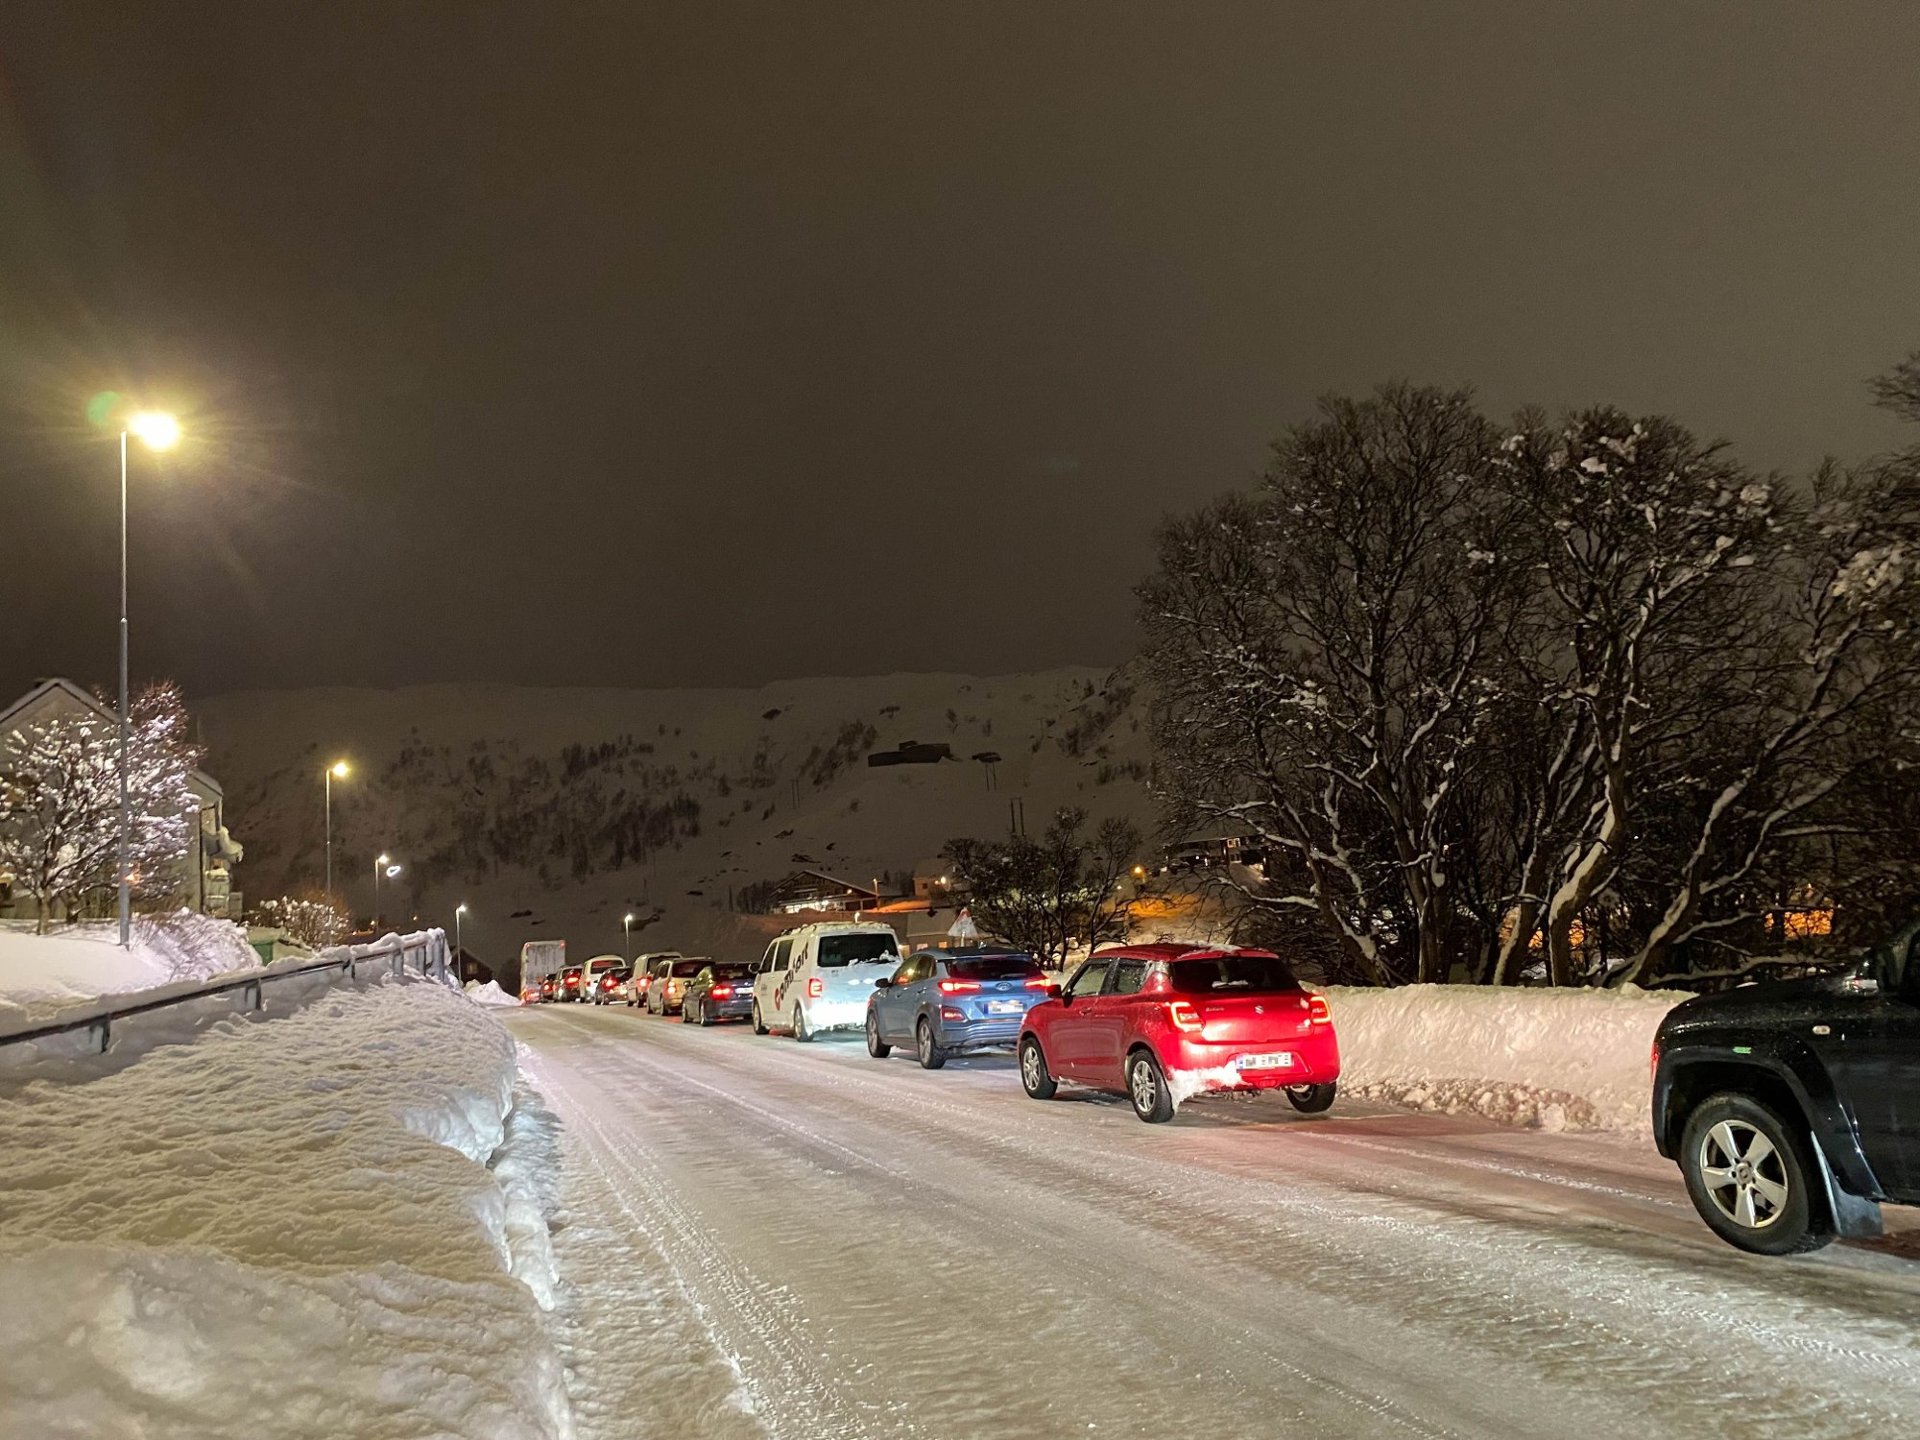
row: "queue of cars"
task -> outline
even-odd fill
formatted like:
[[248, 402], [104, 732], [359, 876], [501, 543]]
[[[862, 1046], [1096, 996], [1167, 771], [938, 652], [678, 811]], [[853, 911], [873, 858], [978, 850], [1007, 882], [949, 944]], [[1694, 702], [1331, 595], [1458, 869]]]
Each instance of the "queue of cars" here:
[[[631, 966], [607, 956], [548, 975], [522, 999], [623, 1001], [694, 1025], [746, 1019], [757, 1034], [783, 1033], [802, 1043], [831, 1031], [859, 1030], [876, 1061], [905, 1049], [924, 1069], [939, 1070], [951, 1056], [1012, 1048], [1022, 1088], [1034, 1100], [1051, 1100], [1062, 1081], [1124, 1093], [1143, 1122], [1166, 1122], [1195, 1093], [1279, 1091], [1301, 1113], [1325, 1112], [1338, 1094], [1340, 1051], [1328, 1000], [1302, 986], [1283, 958], [1266, 950], [1170, 943], [1099, 949], [1059, 984], [1027, 953], [991, 945], [922, 950], [902, 957], [892, 928], [867, 921], [803, 925], [774, 939], [758, 962], [735, 963], [660, 951]], [[1879, 1234], [1881, 1204], [1920, 1204], [1920, 922], [1915, 922], [1840, 975], [1742, 987], [1680, 1003], [1659, 1026], [1652, 1057], [1653, 1134], [1658, 1150], [1677, 1163], [1699, 1216], [1724, 1240], [1755, 1253], [1784, 1255], [1816, 1248], [1836, 1237]]]
[[584, 986], [595, 1003], [624, 1003], [702, 1026], [745, 1019], [757, 1035], [783, 1034], [803, 1043], [830, 1032], [861, 1032], [870, 1056], [881, 1061], [903, 1048], [926, 1070], [940, 1070], [950, 1057], [997, 1049], [1016, 1052], [1022, 1088], [1035, 1100], [1053, 1099], [1061, 1080], [1124, 1093], [1142, 1121], [1165, 1122], [1183, 1099], [1200, 1092], [1281, 1090], [1296, 1109], [1310, 1113], [1327, 1110], [1337, 1094], [1340, 1052], [1326, 998], [1306, 991], [1281, 957], [1263, 950], [1177, 944], [1121, 946], [1099, 950], [1059, 985], [1029, 954], [989, 944], [902, 954], [895, 931], [885, 924], [853, 921], [804, 925], [776, 937], [757, 962], [725, 962], [668, 951], [641, 956], [632, 966], [587, 964], [577, 984], [563, 970], [554, 999], [570, 998]]

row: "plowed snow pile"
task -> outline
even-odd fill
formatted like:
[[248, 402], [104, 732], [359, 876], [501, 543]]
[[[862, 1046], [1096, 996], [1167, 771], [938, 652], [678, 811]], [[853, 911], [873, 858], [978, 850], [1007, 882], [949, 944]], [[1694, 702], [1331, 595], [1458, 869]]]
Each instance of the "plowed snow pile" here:
[[1549, 989], [1425, 985], [1386, 990], [1335, 987], [1328, 990], [1341, 1047], [1343, 1092], [1426, 1110], [1478, 1113], [1500, 1121], [1549, 1129], [1595, 1129], [1638, 1133], [1651, 1131], [1649, 1058], [1653, 1035], [1665, 1013], [1687, 995], [1639, 990]]
[[51, 1011], [71, 1000], [133, 991], [255, 967], [260, 961], [239, 925], [186, 912], [136, 918], [130, 949], [119, 948], [116, 923], [93, 923], [63, 927], [48, 935], [36, 934], [30, 921], [0, 924], [0, 1017], [13, 1005], [30, 1012]]
[[389, 1440], [427, 1436], [519, 1440], [572, 1434], [561, 1373], [536, 1294], [552, 1293], [546, 1230], [505, 1126], [516, 1070], [513, 1042], [494, 1018], [456, 993], [426, 982], [393, 982], [328, 995], [274, 1024], [221, 1023], [191, 1045], [158, 1050], [130, 1069], [84, 1085], [32, 1086], [0, 1108], [0, 1435], [125, 1440]]

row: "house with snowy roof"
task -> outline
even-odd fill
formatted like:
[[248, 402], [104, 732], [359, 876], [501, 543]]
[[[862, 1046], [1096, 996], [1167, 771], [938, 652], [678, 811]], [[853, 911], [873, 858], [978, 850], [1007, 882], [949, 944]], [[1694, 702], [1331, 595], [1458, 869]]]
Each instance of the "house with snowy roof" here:
[[[188, 849], [177, 863], [177, 880], [171, 891], [172, 905], [215, 917], [239, 919], [242, 908], [242, 895], [232, 887], [232, 869], [243, 857], [243, 847], [233, 839], [226, 824], [225, 793], [219, 782], [198, 767], [189, 774], [189, 784], [198, 806], [197, 823], [188, 827]], [[0, 735], [53, 719], [91, 715], [117, 726], [117, 714], [84, 688], [70, 680], [57, 677], [40, 682], [0, 712]], [[19, 918], [37, 918], [32, 898], [16, 894], [0, 906], [0, 914], [10, 913]]]

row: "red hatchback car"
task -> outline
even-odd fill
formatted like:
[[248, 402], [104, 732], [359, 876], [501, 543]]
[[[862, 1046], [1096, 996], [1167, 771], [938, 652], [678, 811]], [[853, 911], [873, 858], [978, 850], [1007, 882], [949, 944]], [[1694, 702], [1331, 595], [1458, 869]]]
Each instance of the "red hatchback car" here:
[[1141, 1120], [1157, 1123], [1170, 1119], [1181, 1101], [1198, 1092], [1281, 1089], [1296, 1109], [1309, 1113], [1326, 1110], [1335, 1100], [1340, 1054], [1326, 998], [1303, 990], [1284, 961], [1267, 951], [1157, 943], [1102, 950], [1078, 968], [1058, 996], [1029, 1010], [1017, 1050], [1023, 1087], [1033, 1099], [1052, 1099], [1060, 1079], [1126, 1092]]

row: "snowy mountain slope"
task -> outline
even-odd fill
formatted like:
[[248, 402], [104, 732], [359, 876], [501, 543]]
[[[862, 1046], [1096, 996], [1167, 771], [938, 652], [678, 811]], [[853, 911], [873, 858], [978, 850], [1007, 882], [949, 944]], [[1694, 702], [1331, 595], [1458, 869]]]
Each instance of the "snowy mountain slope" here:
[[[1152, 821], [1144, 781], [1149, 756], [1140, 708], [1125, 677], [1086, 667], [1015, 676], [904, 675], [783, 681], [752, 690], [641, 691], [470, 686], [239, 693], [198, 702], [210, 770], [227, 785], [230, 824], [249, 849], [240, 883], [254, 899], [320, 883], [323, 858], [323, 768], [347, 756], [355, 774], [334, 786], [335, 888], [364, 916], [372, 906], [372, 857], [385, 851], [406, 867], [381, 907], [394, 920], [400, 907], [440, 924], [462, 900], [472, 906], [463, 938], [482, 959], [499, 961], [528, 939], [562, 935], [577, 956], [622, 948], [622, 914], [639, 914], [634, 949], [751, 944], [730, 903], [741, 888], [808, 865], [859, 883], [905, 875], [956, 835], [1002, 833], [1018, 800], [1031, 830], [1064, 804]], [[948, 744], [956, 760], [869, 769], [866, 754], [907, 742]], [[998, 754], [992, 768], [970, 757]]]

